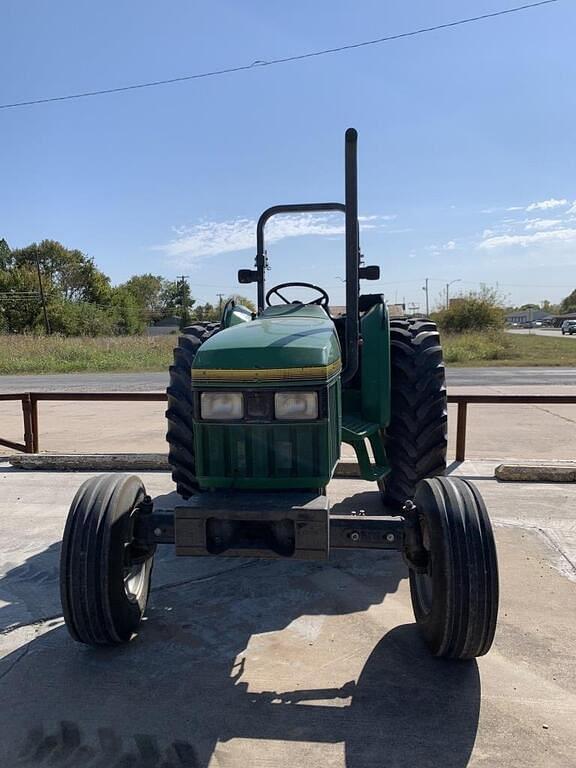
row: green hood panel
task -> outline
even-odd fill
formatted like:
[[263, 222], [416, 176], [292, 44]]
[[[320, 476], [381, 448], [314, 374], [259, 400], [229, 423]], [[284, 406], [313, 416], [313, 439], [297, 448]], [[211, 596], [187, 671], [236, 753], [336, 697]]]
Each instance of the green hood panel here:
[[[288, 305], [269, 308], [256, 320], [234, 326], [220, 332], [209, 339], [201, 346], [194, 360], [193, 369], [197, 372], [196, 379], [203, 379], [202, 371], [228, 370], [245, 371], [263, 371], [273, 369], [291, 369], [330, 366], [330, 373], [339, 371], [340, 347], [333, 322], [319, 306], [300, 306]], [[207, 378], [215, 378], [207, 373]]]

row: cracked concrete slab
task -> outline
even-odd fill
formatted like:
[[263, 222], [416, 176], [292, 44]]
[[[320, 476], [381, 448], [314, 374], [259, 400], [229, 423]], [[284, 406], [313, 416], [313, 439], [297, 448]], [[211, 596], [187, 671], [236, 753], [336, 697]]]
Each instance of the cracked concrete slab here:
[[[495, 645], [489, 655], [469, 664], [443, 662], [429, 657], [414, 627], [405, 568], [400, 556], [393, 552], [337, 553], [327, 564], [214, 559], [176, 559], [167, 548], [159, 549], [149, 610], [140, 635], [127, 647], [97, 651], [74, 644], [61, 621], [58, 593], [59, 542], [67, 508], [84, 474], [19, 472], [0, 465], [0, 765], [139, 768], [175, 766], [318, 766], [362, 768], [389, 766], [517, 766], [565, 768], [576, 764], [576, 653], [573, 641], [576, 627], [576, 490], [573, 485], [499, 484], [493, 477], [495, 462], [475, 461], [453, 467], [452, 472], [473, 479], [482, 490], [495, 526], [501, 574], [501, 608]], [[333, 501], [370, 510], [380, 503], [372, 485], [356, 480], [334, 480], [329, 489]], [[173, 488], [166, 473], [146, 473], [143, 478], [152, 495], [168, 494]]]

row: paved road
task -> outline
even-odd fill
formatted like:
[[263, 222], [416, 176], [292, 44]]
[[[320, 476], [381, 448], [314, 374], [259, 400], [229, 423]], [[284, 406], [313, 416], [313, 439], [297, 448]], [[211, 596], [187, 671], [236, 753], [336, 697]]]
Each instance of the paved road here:
[[559, 385], [576, 385], [576, 368], [512, 367], [499, 367], [497, 368], [447, 368], [447, 375], [448, 386], [452, 388], [466, 386], [536, 386]]
[[565, 339], [571, 339], [576, 340], [576, 334], [571, 335], [565, 334], [564, 337], [559, 329], [554, 330], [543, 328], [535, 328], [533, 329], [520, 329], [508, 330], [507, 333], [522, 335], [536, 335], [556, 338]]
[[[162, 372], [154, 373], [140, 373], [98, 374], [70, 374], [23, 376], [0, 376], [0, 393], [35, 391], [155, 391], [165, 389], [167, 382], [167, 373]], [[521, 386], [576, 385], [576, 368], [449, 368], [447, 372], [448, 386], [452, 388], [471, 386]]]

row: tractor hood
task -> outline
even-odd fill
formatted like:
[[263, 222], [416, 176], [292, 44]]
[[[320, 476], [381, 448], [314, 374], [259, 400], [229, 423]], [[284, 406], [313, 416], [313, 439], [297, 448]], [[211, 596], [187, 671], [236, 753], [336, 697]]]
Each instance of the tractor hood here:
[[233, 381], [251, 382], [281, 380], [327, 380], [340, 372], [340, 348], [334, 325], [323, 309], [318, 306], [287, 305], [267, 308], [258, 319], [225, 329], [207, 340], [200, 348], [194, 360], [192, 373], [193, 383]]

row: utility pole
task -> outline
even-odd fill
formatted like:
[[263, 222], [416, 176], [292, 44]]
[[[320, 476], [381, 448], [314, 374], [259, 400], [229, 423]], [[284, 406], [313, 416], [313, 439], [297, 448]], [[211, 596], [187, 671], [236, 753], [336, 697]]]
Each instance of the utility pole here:
[[35, 252], [37, 272], [38, 276], [39, 288], [43, 311], [45, 326], [46, 334], [49, 335], [51, 334], [51, 329], [48, 316], [46, 303], [42, 280], [40, 264], [39, 258], [37, 250]]
[[186, 281], [189, 276], [185, 275], [176, 276], [180, 286], [181, 308], [181, 315], [180, 324], [182, 329], [187, 323], [189, 318], [188, 315], [189, 291], [189, 287]]
[[428, 318], [429, 314], [429, 278], [425, 278], [425, 285], [422, 289], [425, 291], [426, 301], [426, 315]]
[[446, 309], [449, 309], [449, 289], [452, 284], [456, 282], [460, 282], [462, 280], [460, 279], [456, 279], [446, 283]]
[[218, 304], [219, 310], [220, 315], [222, 311], [222, 309], [223, 299], [225, 295], [226, 294], [220, 293], [215, 294], [218, 296], [219, 300], [219, 306]]

